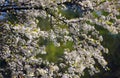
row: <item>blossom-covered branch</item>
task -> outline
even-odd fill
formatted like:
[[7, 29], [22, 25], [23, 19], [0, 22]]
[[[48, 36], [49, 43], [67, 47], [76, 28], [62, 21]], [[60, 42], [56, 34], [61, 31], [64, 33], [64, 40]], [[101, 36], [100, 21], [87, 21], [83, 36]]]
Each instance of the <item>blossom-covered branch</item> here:
[[[111, 35], [118, 34], [120, 31], [119, 15], [120, 15], [118, 5], [114, 5], [115, 1], [114, 0], [110, 1], [104, 0], [93, 1], [85, 0], [11, 0], [9, 5], [1, 5], [0, 9], [2, 13], [3, 12], [9, 13], [8, 14], [8, 20], [1, 23], [0, 24], [0, 56], [0, 74], [5, 78], [23, 77], [28, 78], [32, 77], [37, 78], [79, 78], [84, 75], [87, 75], [83, 73], [89, 72], [90, 75], [100, 72], [101, 69], [107, 70], [108, 69], [107, 64], [108, 64], [103, 55], [104, 53], [108, 53], [108, 49], [103, 45], [105, 39], [108, 39], [106, 35], [108, 34]], [[4, 65], [3, 67], [2, 63], [3, 61]], [[110, 45], [108, 41], [108, 46]]]

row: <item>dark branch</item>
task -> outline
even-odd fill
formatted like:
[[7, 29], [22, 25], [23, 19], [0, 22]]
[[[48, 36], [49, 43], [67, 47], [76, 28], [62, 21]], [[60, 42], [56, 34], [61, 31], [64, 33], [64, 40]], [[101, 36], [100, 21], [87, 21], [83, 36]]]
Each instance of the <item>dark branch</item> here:
[[[4, 12], [12, 10], [28, 10], [32, 9], [39, 10], [43, 10], [43, 7], [41, 6], [37, 7], [39, 6], [31, 6], [31, 4], [20, 3], [20, 6], [19, 6], [15, 4], [9, 4], [0, 6], [0, 12]], [[74, 2], [75, 1], [73, 0], [73, 2], [65, 2], [61, 3], [57, 3], [58, 6], [63, 4], [64, 5], [68, 5], [69, 6], [73, 5], [77, 5], [81, 7], [84, 7], [87, 11], [88, 9], [91, 10], [89, 9], [91, 8], [82, 6], [79, 4]]]
[[6, 12], [12, 10], [28, 10], [32, 9], [39, 10], [43, 10], [43, 7], [41, 6], [37, 7], [39, 6], [32, 6], [34, 7], [30, 6], [13, 6], [15, 5], [11, 6], [9, 5], [7, 6], [0, 6], [0, 12]]

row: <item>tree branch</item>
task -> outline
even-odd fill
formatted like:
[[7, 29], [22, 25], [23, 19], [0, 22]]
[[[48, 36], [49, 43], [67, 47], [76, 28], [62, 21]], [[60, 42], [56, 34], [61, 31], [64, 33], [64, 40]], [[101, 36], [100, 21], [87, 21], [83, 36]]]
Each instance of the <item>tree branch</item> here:
[[31, 7], [33, 6], [0, 6], [0, 12], [6, 12], [12, 10], [31, 10], [29, 9], [41, 10], [39, 9], [43, 10], [43, 7], [41, 6], [38, 7], [36, 6]]

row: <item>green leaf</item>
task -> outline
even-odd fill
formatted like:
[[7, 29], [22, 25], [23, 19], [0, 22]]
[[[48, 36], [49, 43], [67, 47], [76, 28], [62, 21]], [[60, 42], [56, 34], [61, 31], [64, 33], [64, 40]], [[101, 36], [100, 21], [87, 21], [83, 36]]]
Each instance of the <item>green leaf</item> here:
[[99, 16], [95, 11], [92, 13], [95, 18], [98, 18]]
[[106, 24], [111, 25], [112, 25], [112, 22], [108, 21], [106, 21]]
[[103, 10], [104, 11], [100, 11], [103, 13], [101, 14], [105, 16], [109, 15], [109, 12], [107, 12]]
[[120, 19], [120, 15], [117, 15], [116, 18], [119, 19]]
[[51, 29], [50, 17], [49, 19], [49, 17], [43, 18], [41, 17], [37, 17], [38, 21], [39, 21], [37, 25], [39, 27], [41, 27], [39, 28], [43, 31], [47, 31]]

